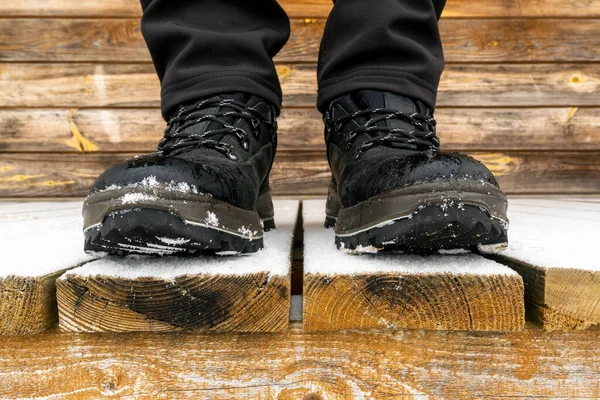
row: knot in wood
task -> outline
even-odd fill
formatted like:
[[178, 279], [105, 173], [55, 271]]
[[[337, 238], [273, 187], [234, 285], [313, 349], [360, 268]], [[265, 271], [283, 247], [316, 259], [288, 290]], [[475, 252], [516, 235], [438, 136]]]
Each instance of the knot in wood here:
[[309, 393], [304, 396], [303, 396], [302, 400], [324, 400], [323, 396], [321, 394], [312, 392], [310, 393]]
[[117, 376], [116, 376], [112, 374], [106, 374], [102, 379], [100, 386], [101, 393], [105, 395], [109, 395], [114, 394], [119, 382]]

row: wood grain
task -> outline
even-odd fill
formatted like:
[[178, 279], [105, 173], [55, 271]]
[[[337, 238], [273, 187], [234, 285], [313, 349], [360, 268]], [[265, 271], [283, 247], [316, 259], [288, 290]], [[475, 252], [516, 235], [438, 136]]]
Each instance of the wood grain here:
[[304, 330], [312, 331], [377, 328], [401, 328], [439, 330], [516, 331], [523, 329], [525, 312], [523, 297], [523, 280], [517, 275], [458, 275], [450, 273], [428, 274], [408, 273], [378, 273], [350, 275], [346, 274], [308, 274], [304, 274]]
[[290, 302], [290, 277], [272, 275], [267, 272], [236, 276], [221, 275], [211, 276], [199, 274], [182, 276], [171, 279], [151, 278], [128, 279], [100, 274], [95, 276], [79, 276], [75, 273], [68, 274], [57, 281], [57, 295], [60, 330], [72, 332], [125, 332], [140, 331], [169, 332], [185, 330], [197, 330], [215, 332], [271, 332], [284, 330], [288, 325]]
[[570, 269], [560, 268], [551, 268], [541, 265], [532, 265], [511, 257], [499, 255], [494, 257], [497, 261], [507, 264], [521, 275], [526, 283], [526, 295], [528, 314], [528, 319], [537, 323], [544, 329], [548, 331], [578, 329], [587, 329], [592, 326], [600, 324], [600, 310], [597, 306], [600, 298], [600, 271], [592, 271], [575, 268]]
[[[152, 107], [159, 106], [159, 83], [152, 66], [144, 64], [47, 64], [5, 63], [0, 65], [0, 92], [4, 94], [0, 99], [0, 107]], [[600, 69], [594, 64], [523, 64], [501, 65], [473, 64], [448, 65], [443, 75], [439, 90], [438, 106], [459, 106], [463, 107], [500, 106], [516, 107], [523, 106], [561, 106], [568, 107], [600, 105]], [[316, 85], [315, 65], [286, 65], [280, 64], [278, 68], [284, 93], [284, 106], [289, 107], [315, 107]]]
[[[157, 141], [163, 136], [165, 124], [158, 109], [0, 109], [0, 151], [5, 152], [149, 152], [155, 150]], [[530, 150], [600, 150], [600, 108], [449, 108], [441, 107], [436, 110], [438, 134], [445, 150], [475, 150], [500, 151], [525, 149]], [[279, 151], [323, 151], [325, 147], [321, 114], [314, 109], [285, 108], [279, 118], [278, 147]]]
[[[512, 194], [557, 193], [600, 193], [600, 165], [597, 161], [600, 156], [599, 151], [583, 152], [552, 152], [512, 151], [510, 152], [468, 152], [473, 156], [486, 164], [495, 174], [504, 190]], [[133, 155], [121, 153], [113, 154], [98, 153], [84, 154], [2, 153], [0, 157], [0, 178], [6, 178], [0, 182], [0, 197], [43, 197], [84, 196], [97, 176], [108, 167]], [[330, 172], [325, 155], [321, 152], [278, 152], [272, 174], [272, 186], [275, 194], [285, 196], [326, 195], [330, 177]], [[17, 175], [20, 179], [10, 179]]]
[[516, 333], [429, 332], [425, 331], [304, 333], [297, 326], [283, 333], [246, 335], [150, 334], [113, 335], [45, 334], [28, 338], [16, 337], [0, 337], [0, 398], [66, 398], [75, 400], [101, 397], [187, 399], [330, 399], [435, 398], [596, 398], [600, 396], [600, 384], [596, 378], [600, 373], [599, 331], [548, 333], [532, 330]]
[[537, 199], [513, 199], [509, 204], [508, 217], [511, 223], [509, 234], [509, 246], [505, 251], [492, 257], [497, 261], [508, 265], [522, 276], [526, 285], [526, 299], [530, 320], [540, 323], [543, 328], [548, 330], [567, 329], [584, 329], [600, 324], [600, 262], [597, 256], [597, 232], [600, 225], [600, 204], [592, 202], [582, 202], [569, 199], [559, 200]]
[[[562, 62], [597, 61], [600, 57], [600, 19], [563, 19], [559, 20], [537, 19], [448, 19], [441, 21], [440, 28], [446, 63], [493, 62]], [[151, 59], [142, 36], [139, 19], [81, 19], [9, 18], [0, 20], [0, 60], [15, 62], [120, 62], [141, 62], [150, 63]], [[279, 63], [317, 62], [319, 50], [325, 19], [291, 19], [292, 34], [287, 44], [275, 59]]]
[[38, 277], [22, 277], [14, 276], [0, 277], [0, 335], [28, 335], [42, 332], [56, 325], [58, 319], [55, 293], [56, 291], [55, 280], [63, 271]]
[[[600, 16], [600, 2], [596, 0], [531, 0], [526, 2], [518, 0], [487, 0], [483, 2], [479, 0], [448, 0], [442, 18], [462, 17], [582, 17], [587, 18]], [[88, 16], [135, 17], [141, 16], [141, 9], [138, 2], [133, 0], [107, 0], [100, 2], [89, 0], [82, 0], [75, 2], [63, 0], [29, 0], [25, 2], [17, 0], [4, 0], [0, 5], [0, 16], [55, 16], [84, 17]], [[280, 0], [279, 2], [291, 17], [327, 17], [332, 7], [332, 2], [328, 0]]]

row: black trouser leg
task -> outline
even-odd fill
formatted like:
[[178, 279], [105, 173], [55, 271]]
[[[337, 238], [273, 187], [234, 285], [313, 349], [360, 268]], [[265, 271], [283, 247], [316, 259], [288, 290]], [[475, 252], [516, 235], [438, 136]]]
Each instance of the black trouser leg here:
[[275, 0], [141, 0], [143, 10], [142, 31], [161, 82], [162, 113], [166, 120], [180, 105], [191, 103], [200, 98], [226, 92], [248, 92], [264, 98], [279, 107], [281, 103], [281, 88], [272, 59], [287, 41], [290, 31], [289, 19]]
[[327, 23], [321, 46], [318, 71], [319, 88], [318, 107], [321, 111], [325, 111], [331, 101], [345, 93], [362, 89], [370, 89], [390, 91], [422, 101], [432, 108], [435, 106], [437, 89], [444, 64], [442, 48], [438, 26], [438, 19], [445, 4], [445, 0], [334, 0], [335, 5]]

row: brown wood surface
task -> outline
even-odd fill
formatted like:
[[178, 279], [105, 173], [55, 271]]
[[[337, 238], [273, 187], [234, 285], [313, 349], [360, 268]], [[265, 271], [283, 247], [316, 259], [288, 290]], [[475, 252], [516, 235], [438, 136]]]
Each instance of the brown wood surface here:
[[196, 330], [214, 332], [271, 332], [284, 330], [288, 325], [290, 304], [290, 278], [283, 276], [274, 276], [267, 272], [237, 276], [219, 275], [185, 275], [173, 279], [151, 278], [128, 279], [111, 276], [79, 276], [75, 273], [68, 273], [56, 282], [60, 330], [73, 332], [124, 332], [141, 331], [170, 332], [184, 330]]
[[14, 276], [0, 277], [0, 335], [26, 335], [39, 333], [56, 325], [57, 317], [55, 290], [55, 280], [63, 271], [40, 277], [18, 277]]
[[[468, 152], [473, 156], [483, 162], [495, 173], [503, 189], [510, 194], [553, 193], [600, 193], [600, 175], [599, 152], [550, 152], [516, 151], [514, 152]], [[0, 157], [0, 197], [77, 196], [85, 196], [96, 177], [108, 167], [133, 155], [131, 154], [107, 154], [103, 153], [81, 154], [3, 153]], [[281, 152], [277, 155], [272, 175], [272, 187], [276, 195], [294, 196], [303, 195], [326, 195], [330, 174], [325, 154], [320, 152]]]
[[[145, 64], [49, 64], [5, 63], [0, 65], [0, 94], [0, 107], [146, 107], [159, 105], [159, 83], [152, 66]], [[595, 64], [521, 64], [503, 65], [473, 64], [447, 65], [439, 89], [438, 106], [469, 106], [473, 107], [490, 106], [564, 106], [568, 107], [600, 105], [600, 68]], [[284, 105], [288, 107], [314, 107], [316, 99], [316, 81], [315, 66], [307, 64], [295, 65], [278, 65], [284, 93]]]
[[[157, 109], [0, 109], [0, 152], [149, 152], [155, 150], [157, 142], [163, 136], [165, 124]], [[448, 150], [559, 150], [600, 150], [600, 108], [449, 108], [441, 107], [436, 110], [439, 136], [442, 142], [442, 148]], [[278, 150], [283, 151], [307, 150], [325, 151], [322, 116], [315, 109], [285, 108], [278, 121]]]
[[[521, 275], [526, 283], [526, 295], [528, 315], [528, 319], [539, 323], [543, 329], [551, 331], [555, 330], [586, 329], [600, 324], [600, 308], [597, 307], [600, 300], [600, 272], [571, 268], [548, 268], [542, 265], [533, 265], [522, 262], [514, 258], [501, 255], [493, 257], [498, 261], [507, 264]], [[574, 259], [574, 266], [578, 265]]]
[[[487, 0], [483, 3], [479, 0], [448, 0], [442, 18], [459, 17], [594, 17], [600, 17], [600, 2], [596, 0]], [[76, 2], [65, 0], [30, 0], [26, 2], [18, 0], [3, 0], [0, 4], [0, 16], [87, 16], [138, 17], [142, 14], [138, 0], [105, 0], [101, 2], [90, 0], [80, 0]], [[280, 0], [279, 2], [291, 17], [326, 17], [332, 8], [332, 2], [328, 0]]]
[[449, 273], [441, 274], [410, 274], [372, 273], [374, 274], [336, 275], [304, 274], [304, 329], [308, 331], [378, 328], [402, 328], [440, 330], [517, 331], [523, 329], [525, 313], [523, 294], [523, 280], [517, 275], [458, 275]]
[[[596, 19], [459, 19], [441, 20], [440, 28], [446, 63], [489, 62], [509, 62], [544, 61], [557, 62], [596, 61], [600, 59], [600, 20]], [[152, 62], [141, 33], [139, 19], [87, 19], [9, 18], [0, 20], [0, 60], [11, 61], [61, 62], [67, 60], [71, 62]], [[317, 62], [319, 46], [325, 23], [325, 19], [291, 19], [292, 34], [287, 44], [275, 59], [280, 63]]]
[[429, 398], [433, 399], [512, 398], [600, 398], [599, 331], [549, 333], [532, 330], [515, 333], [426, 332], [422, 331], [306, 333], [295, 327], [283, 333], [243, 335], [156, 334], [102, 335], [58, 334], [49, 333], [32, 337], [0, 337], [0, 398], [50, 398], [80, 399], [114, 397], [124, 398], [211, 399], [345, 400], [354, 398], [375, 399]]

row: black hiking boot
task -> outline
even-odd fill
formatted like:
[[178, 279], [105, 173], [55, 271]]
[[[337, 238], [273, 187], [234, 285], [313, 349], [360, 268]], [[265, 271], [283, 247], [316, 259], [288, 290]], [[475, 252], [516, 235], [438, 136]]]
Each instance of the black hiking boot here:
[[434, 112], [423, 104], [392, 93], [364, 90], [340, 97], [332, 103], [325, 116], [325, 136], [332, 175], [326, 210], [327, 216], [325, 227], [335, 226], [336, 244], [339, 249], [359, 253], [386, 250], [420, 252], [446, 252], [455, 250], [500, 249], [507, 245], [507, 200], [492, 173], [480, 162], [466, 155], [440, 152], [435, 130]]
[[198, 253], [207, 254], [254, 253], [263, 247], [263, 230], [274, 228], [273, 211], [268, 177], [276, 150], [276, 110], [274, 106], [258, 97], [243, 92], [210, 97], [190, 106], [182, 107], [169, 122], [164, 137], [159, 143], [157, 152], [133, 158], [113, 166], [98, 177], [83, 206], [85, 243], [85, 251], [113, 254], [139, 253], [144, 254]]

